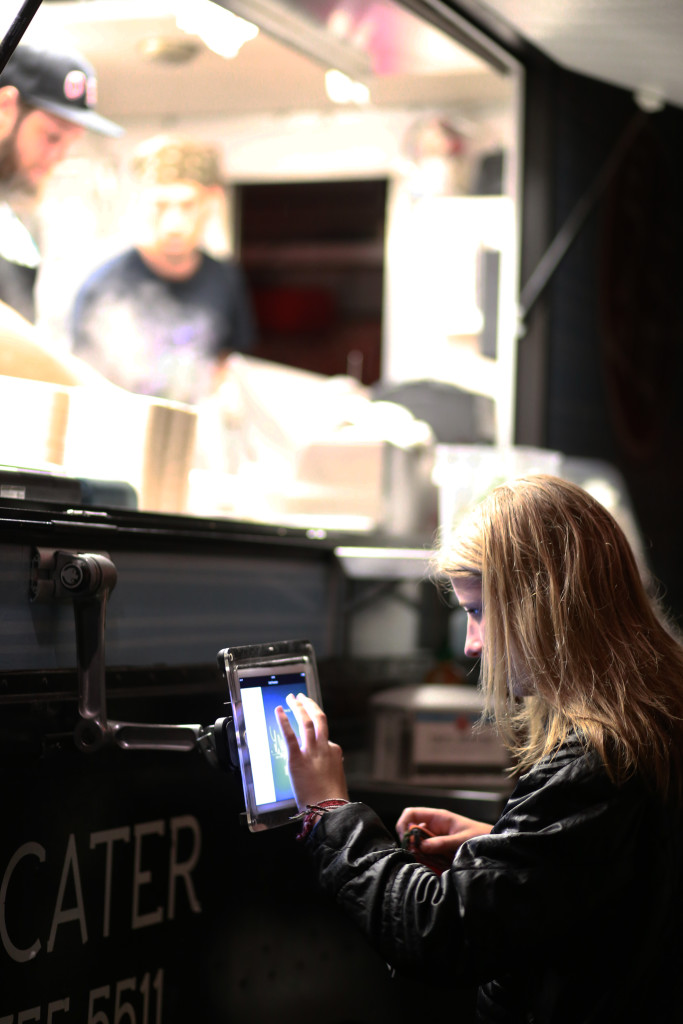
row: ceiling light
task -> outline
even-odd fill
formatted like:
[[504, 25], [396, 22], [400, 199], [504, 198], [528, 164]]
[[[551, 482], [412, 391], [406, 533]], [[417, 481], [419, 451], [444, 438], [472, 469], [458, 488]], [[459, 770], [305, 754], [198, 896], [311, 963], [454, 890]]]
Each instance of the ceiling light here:
[[640, 109], [646, 113], [651, 114], [660, 112], [665, 107], [666, 103], [664, 96], [660, 90], [649, 86], [644, 86], [637, 89], [634, 93], [634, 98], [635, 102]]
[[370, 102], [370, 93], [368, 87], [359, 82], [353, 80], [341, 71], [334, 69], [330, 69], [325, 74], [325, 87], [328, 98], [333, 102], [341, 104], [352, 104], [363, 105]]
[[176, 26], [186, 33], [199, 36], [208, 48], [222, 57], [229, 58], [235, 57], [243, 45], [257, 36], [259, 31], [257, 26], [234, 14], [210, 0], [176, 0]]
[[318, 25], [310, 15], [302, 14], [279, 0], [215, 0], [237, 14], [254, 21], [267, 34], [288, 45], [326, 67], [343, 68], [350, 76], [361, 77], [371, 74], [372, 68], [369, 56], [340, 39], [336, 39], [325, 25]]

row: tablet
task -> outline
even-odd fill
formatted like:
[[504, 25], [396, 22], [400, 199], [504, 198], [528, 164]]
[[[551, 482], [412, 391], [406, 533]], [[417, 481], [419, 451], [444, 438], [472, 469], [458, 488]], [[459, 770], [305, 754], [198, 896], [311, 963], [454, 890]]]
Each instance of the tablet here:
[[298, 725], [286, 702], [287, 694], [304, 693], [320, 704], [321, 700], [317, 669], [313, 647], [303, 639], [224, 648], [218, 654], [218, 663], [228, 686], [244, 793], [247, 822], [251, 832], [284, 825], [297, 814], [297, 808], [287, 769], [287, 749], [274, 711], [279, 704], [284, 708], [298, 737]]

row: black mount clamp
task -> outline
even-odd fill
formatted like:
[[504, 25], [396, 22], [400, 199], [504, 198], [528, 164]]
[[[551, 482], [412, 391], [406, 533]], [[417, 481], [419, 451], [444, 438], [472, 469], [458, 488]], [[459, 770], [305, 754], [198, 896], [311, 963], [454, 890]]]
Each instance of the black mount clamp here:
[[239, 770], [231, 718], [221, 718], [209, 726], [125, 722], [108, 719], [106, 705], [105, 631], [107, 601], [117, 582], [117, 569], [107, 552], [81, 552], [37, 547], [33, 549], [30, 568], [29, 597], [32, 602], [72, 601], [74, 610], [76, 638], [79, 718], [74, 734], [76, 745], [82, 752], [93, 753], [112, 743], [125, 750], [186, 751], [199, 750], [212, 765], [227, 770]]

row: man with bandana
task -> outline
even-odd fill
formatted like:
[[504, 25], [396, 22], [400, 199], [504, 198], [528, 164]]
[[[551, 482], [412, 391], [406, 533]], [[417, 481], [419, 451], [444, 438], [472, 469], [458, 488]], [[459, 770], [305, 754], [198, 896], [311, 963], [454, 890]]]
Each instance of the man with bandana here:
[[86, 130], [109, 136], [120, 136], [123, 129], [96, 113], [97, 83], [94, 68], [82, 55], [72, 52], [58, 52], [20, 44], [0, 74], [0, 301], [12, 307], [28, 320], [35, 320], [34, 288], [40, 261], [39, 250], [29, 230], [13, 209], [13, 200], [38, 195], [41, 184], [56, 164], [63, 160], [69, 149]]
[[136, 150], [131, 167], [140, 202], [136, 245], [113, 258], [93, 272], [76, 295], [72, 319], [73, 351], [113, 382], [131, 391], [195, 404], [215, 390], [226, 355], [233, 351], [250, 351], [254, 336], [252, 308], [241, 267], [233, 260], [216, 259], [202, 250], [203, 233], [221, 185], [218, 151], [203, 142], [177, 136], [159, 136], [148, 140]]

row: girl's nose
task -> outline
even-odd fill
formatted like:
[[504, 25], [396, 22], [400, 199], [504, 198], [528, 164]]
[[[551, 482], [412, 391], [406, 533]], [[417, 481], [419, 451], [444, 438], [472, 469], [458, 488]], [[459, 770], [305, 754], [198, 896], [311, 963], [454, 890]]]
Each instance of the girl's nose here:
[[467, 657], [480, 657], [482, 649], [481, 624], [470, 619], [468, 623], [465, 643], [464, 652]]

